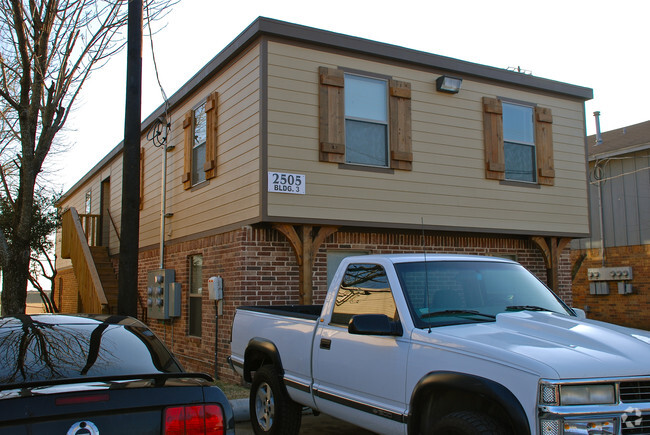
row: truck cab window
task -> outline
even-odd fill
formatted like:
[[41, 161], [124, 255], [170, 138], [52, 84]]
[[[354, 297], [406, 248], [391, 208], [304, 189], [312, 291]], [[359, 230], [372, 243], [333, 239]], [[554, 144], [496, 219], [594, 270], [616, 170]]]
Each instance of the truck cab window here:
[[398, 320], [396, 307], [385, 271], [382, 266], [374, 264], [350, 264], [347, 269], [339, 288], [330, 323], [338, 325], [347, 326], [352, 316], [359, 314], [385, 314], [392, 320]]

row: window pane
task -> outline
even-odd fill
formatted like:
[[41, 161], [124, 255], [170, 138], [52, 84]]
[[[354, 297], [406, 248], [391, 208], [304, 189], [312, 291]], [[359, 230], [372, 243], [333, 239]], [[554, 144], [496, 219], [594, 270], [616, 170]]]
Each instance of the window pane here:
[[206, 137], [207, 119], [205, 111], [205, 102], [194, 111], [194, 137], [192, 155], [192, 184], [196, 184], [205, 181], [205, 174], [204, 170], [205, 158]]
[[372, 264], [352, 264], [347, 269], [338, 293], [333, 311], [331, 322], [336, 324], [347, 325], [352, 317], [357, 314], [386, 314], [391, 320], [396, 320], [396, 309], [387, 277], [384, 270], [381, 266]]
[[201, 336], [202, 308], [202, 297], [192, 296], [190, 298], [190, 303], [189, 330], [189, 334], [195, 336]]
[[533, 146], [516, 144], [507, 142], [504, 143], [505, 167], [506, 168], [505, 175], [506, 179], [510, 180], [525, 181], [532, 182], [536, 181], [535, 176], [535, 155]]
[[346, 120], [346, 162], [360, 164], [380, 166], [387, 166], [387, 126], [382, 124], [377, 124], [358, 121]]
[[201, 294], [202, 290], [202, 255], [197, 255], [192, 257], [191, 256], [190, 285], [190, 293], [195, 294]]
[[381, 122], [387, 122], [387, 81], [352, 75], [345, 75], [345, 109], [346, 117], [350, 117], [371, 120]]
[[534, 144], [533, 117], [533, 107], [503, 103], [503, 118], [504, 140], [512, 142], [521, 142], [530, 144]]
[[342, 260], [350, 256], [365, 255], [370, 254], [370, 251], [365, 251], [345, 250], [340, 251], [327, 251], [327, 287], [329, 287], [340, 264]]
[[198, 146], [206, 141], [206, 133], [207, 119], [205, 111], [205, 103], [204, 103], [196, 109], [195, 108], [194, 115], [195, 124], [194, 127], [194, 142], [193, 147]]
[[199, 146], [194, 147], [192, 151], [192, 185], [205, 181], [205, 173], [204, 169], [206, 148], [205, 142]]
[[203, 280], [202, 271], [203, 263], [201, 255], [196, 255], [191, 257], [190, 258], [190, 287], [189, 291], [190, 295], [189, 300], [189, 334], [195, 336], [201, 336], [202, 308], [202, 284]]

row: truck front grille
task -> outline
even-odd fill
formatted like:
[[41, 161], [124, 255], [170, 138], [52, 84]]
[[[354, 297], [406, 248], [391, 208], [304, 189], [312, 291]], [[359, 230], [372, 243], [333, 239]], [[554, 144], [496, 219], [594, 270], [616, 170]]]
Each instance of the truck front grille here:
[[624, 403], [629, 403], [650, 402], [650, 381], [625, 381], [620, 383], [620, 400]]
[[650, 415], [646, 414], [641, 416], [636, 415], [635, 412], [631, 412], [628, 414], [624, 414], [623, 419], [621, 423], [621, 435], [645, 435], [650, 434]]

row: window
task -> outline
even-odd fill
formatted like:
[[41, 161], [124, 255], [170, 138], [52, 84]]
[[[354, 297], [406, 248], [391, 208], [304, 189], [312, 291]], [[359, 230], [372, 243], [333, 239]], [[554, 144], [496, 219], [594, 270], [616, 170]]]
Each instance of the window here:
[[352, 256], [363, 255], [367, 255], [371, 253], [370, 251], [360, 250], [337, 250], [333, 251], [327, 251], [327, 287], [329, 287], [335, 275], [342, 260], [348, 257]]
[[503, 121], [504, 143], [505, 173], [505, 179], [510, 180], [532, 182], [536, 181], [535, 161], [536, 161], [534, 132], [533, 125], [533, 107], [507, 103], [503, 103]]
[[85, 197], [85, 214], [90, 214], [91, 212], [91, 208], [92, 204], [91, 201], [92, 195], [91, 190], [90, 190], [86, 192]]
[[195, 255], [190, 257], [189, 291], [189, 335], [201, 337], [202, 309], [202, 294], [203, 272], [202, 274], [203, 262], [202, 255]]
[[387, 166], [388, 122], [387, 87], [387, 81], [367, 77], [345, 74], [345, 156], [346, 163], [380, 166]]
[[187, 112], [183, 121], [184, 135], [184, 167], [182, 179], [185, 190], [195, 185], [199, 184], [216, 176], [217, 130], [217, 93], [213, 92], [196, 108]]
[[195, 109], [193, 118], [194, 122], [193, 131], [194, 129], [192, 149], [192, 177], [192, 186], [206, 180], [203, 168], [206, 157], [206, 123], [205, 102], [198, 107]]
[[411, 109], [411, 88], [409, 83], [387, 79], [378, 79], [356, 74], [345, 73], [340, 69], [321, 67], [319, 71], [319, 160], [325, 162], [344, 163], [407, 170], [412, 170]]
[[372, 264], [349, 264], [339, 289], [332, 314], [331, 323], [346, 326], [354, 315], [361, 314], [385, 314], [392, 320], [398, 320], [396, 308], [386, 274], [382, 266]]
[[484, 130], [486, 165], [486, 178], [491, 179], [536, 183], [546, 185], [553, 185], [555, 176], [553, 156], [552, 119], [551, 110], [524, 103], [506, 102], [496, 98], [483, 97]]

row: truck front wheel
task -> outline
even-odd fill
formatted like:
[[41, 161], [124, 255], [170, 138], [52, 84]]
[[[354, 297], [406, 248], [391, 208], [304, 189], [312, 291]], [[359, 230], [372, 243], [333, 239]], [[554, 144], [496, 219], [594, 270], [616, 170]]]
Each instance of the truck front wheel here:
[[298, 434], [300, 428], [302, 412], [302, 407], [289, 397], [276, 369], [270, 365], [265, 365], [256, 371], [251, 387], [249, 404], [251, 422], [254, 432], [258, 435], [293, 435]]
[[485, 415], [479, 413], [462, 411], [464, 412], [454, 412], [443, 417], [432, 425], [432, 430], [427, 432], [435, 435], [439, 434], [450, 435], [503, 435], [507, 433], [497, 421]]

